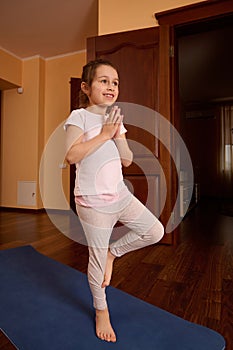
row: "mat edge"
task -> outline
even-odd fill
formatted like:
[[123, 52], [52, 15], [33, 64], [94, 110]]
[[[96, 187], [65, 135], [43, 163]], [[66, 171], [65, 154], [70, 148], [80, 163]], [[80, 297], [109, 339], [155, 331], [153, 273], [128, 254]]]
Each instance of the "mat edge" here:
[[20, 350], [16, 345], [9, 337], [5, 331], [0, 327], [0, 331], [4, 334], [9, 341], [15, 348], [16, 350]]

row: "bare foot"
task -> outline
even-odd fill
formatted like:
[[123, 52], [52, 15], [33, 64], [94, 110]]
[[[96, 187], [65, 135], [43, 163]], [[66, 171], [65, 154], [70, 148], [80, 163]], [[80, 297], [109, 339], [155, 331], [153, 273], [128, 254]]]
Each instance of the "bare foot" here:
[[110, 342], [116, 342], [116, 336], [114, 331], [111, 325], [110, 320], [108, 309], [107, 307], [106, 309], [102, 310], [96, 310], [96, 333], [97, 337], [103, 340]]
[[103, 288], [109, 286], [111, 279], [113, 267], [113, 263], [116, 257], [108, 250], [107, 260], [106, 265], [104, 277], [104, 280], [101, 286]]

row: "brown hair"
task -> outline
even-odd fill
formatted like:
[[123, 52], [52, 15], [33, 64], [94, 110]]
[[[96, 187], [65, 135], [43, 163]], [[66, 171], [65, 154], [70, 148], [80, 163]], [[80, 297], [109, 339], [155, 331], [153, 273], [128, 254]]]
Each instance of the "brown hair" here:
[[[116, 67], [109, 61], [107, 60], [102, 59], [98, 59], [91, 61], [84, 66], [83, 69], [81, 78], [81, 82], [85, 82], [90, 87], [95, 76], [96, 70], [99, 66], [103, 65], [107, 65], [112, 67], [113, 68], [117, 71]], [[82, 108], [86, 108], [89, 104], [89, 100], [87, 95], [81, 90], [80, 89], [79, 98], [79, 107]]]

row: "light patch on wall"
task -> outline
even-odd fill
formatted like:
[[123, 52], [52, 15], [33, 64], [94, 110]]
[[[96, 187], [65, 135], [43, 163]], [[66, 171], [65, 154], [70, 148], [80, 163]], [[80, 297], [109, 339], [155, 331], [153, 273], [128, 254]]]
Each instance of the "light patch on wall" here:
[[18, 181], [17, 190], [17, 204], [21, 206], [35, 206], [36, 204], [36, 181]]

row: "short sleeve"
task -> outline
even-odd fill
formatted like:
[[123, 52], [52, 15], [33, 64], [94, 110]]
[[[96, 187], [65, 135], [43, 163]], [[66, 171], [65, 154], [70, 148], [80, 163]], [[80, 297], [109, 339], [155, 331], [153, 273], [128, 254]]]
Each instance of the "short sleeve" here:
[[125, 124], [121, 123], [120, 132], [120, 134], [123, 134], [127, 132], [127, 130], [124, 125]]
[[85, 130], [85, 118], [83, 114], [82, 113], [82, 109], [75, 109], [77, 110], [73, 110], [65, 122], [64, 127], [65, 131], [69, 125], [73, 125], [78, 127], [82, 129], [83, 130]]

